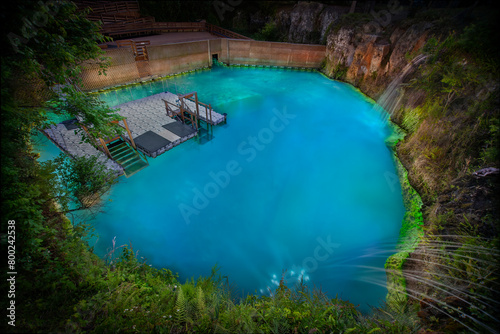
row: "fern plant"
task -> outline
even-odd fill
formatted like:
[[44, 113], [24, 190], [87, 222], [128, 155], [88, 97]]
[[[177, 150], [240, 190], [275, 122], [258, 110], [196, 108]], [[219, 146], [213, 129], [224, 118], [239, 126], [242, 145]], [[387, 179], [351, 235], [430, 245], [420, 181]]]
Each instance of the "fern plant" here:
[[200, 316], [203, 315], [204, 312], [206, 308], [205, 302], [205, 298], [203, 290], [200, 286], [197, 287], [196, 296], [196, 305], [197, 311], [198, 311]]
[[180, 323], [185, 323], [186, 321], [186, 306], [187, 302], [183, 292], [182, 287], [179, 287], [178, 293], [177, 294], [177, 298], [175, 306], [175, 316], [176, 320]]

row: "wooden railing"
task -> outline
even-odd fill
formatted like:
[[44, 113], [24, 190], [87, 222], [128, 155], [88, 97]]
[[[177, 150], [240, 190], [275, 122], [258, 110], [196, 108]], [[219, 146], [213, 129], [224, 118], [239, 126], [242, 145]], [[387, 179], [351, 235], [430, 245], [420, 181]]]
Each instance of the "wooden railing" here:
[[176, 105], [168, 101], [163, 99], [166, 109], [166, 114], [170, 117], [176, 119], [185, 124], [187, 124], [186, 122], [188, 119], [192, 127], [198, 130], [198, 116], [196, 112], [194, 112], [186, 105], [181, 96], [179, 96], [179, 105]]
[[116, 42], [117, 46], [120, 47], [131, 47], [133, 52], [135, 56], [135, 60], [137, 61], [144, 60], [148, 60], [148, 54], [146, 46], [150, 45], [150, 41], [141, 41], [125, 40], [121, 40]]
[[120, 24], [125, 25], [129, 24], [142, 23], [150, 23], [155, 22], [154, 17], [143, 17], [131, 15], [126, 15], [128, 14], [122, 15], [118, 14], [116, 15], [88, 15], [87, 18], [94, 21], [100, 21], [103, 25], [100, 29], [107, 29], [105, 27]]
[[188, 31], [191, 32], [206, 31], [204, 23], [200, 22], [137, 22], [139, 23], [120, 24], [120, 23], [103, 26], [101, 33], [113, 37], [121, 37], [139, 34], [149, 34], [173, 32], [184, 32]]
[[[211, 124], [213, 123], [212, 118], [212, 108], [210, 104], [208, 104], [208, 105], [197, 100], [197, 93], [193, 93], [196, 94], [194, 99], [192, 96], [193, 95], [189, 95], [182, 97], [195, 103], [196, 104], [201, 105], [205, 107], [206, 117], [206, 118]], [[200, 118], [199, 113], [199, 106], [197, 109], [197, 117]]]
[[135, 60], [137, 61], [144, 60], [148, 60], [148, 54], [146, 46], [149, 45], [150, 45], [150, 41], [138, 41], [133, 44], [133, 48], [135, 56]]
[[135, 20], [122, 23], [118, 22], [114, 24], [107, 24], [102, 27], [101, 33], [108, 36], [116, 38], [141, 34], [155, 34], [173, 32], [208, 32], [215, 35], [228, 38], [241, 39], [251, 39], [247, 37], [209, 23], [203, 22], [160, 22]]
[[207, 33], [208, 32], [212, 34], [217, 35], [228, 38], [239, 39], [246, 39], [251, 40], [251, 38], [241, 35], [226, 29], [217, 26], [206, 22], [205, 25]]
[[99, 14], [122, 13], [140, 13], [139, 5], [137, 1], [90, 1], [78, 0], [74, 2], [76, 2], [79, 8], [90, 7], [93, 14]]
[[139, 1], [99, 1], [75, 0], [80, 8], [90, 7], [92, 10], [87, 17], [92, 20], [102, 22], [101, 33], [113, 37], [121, 37], [142, 34], [149, 34], [173, 32], [208, 32], [215, 35], [228, 38], [241, 39], [251, 39], [247, 37], [206, 22], [155, 22], [154, 17], [148, 17], [140, 18]]
[[130, 40], [120, 40], [116, 42], [118, 48], [119, 47], [129, 47], [133, 48], [134, 41]]

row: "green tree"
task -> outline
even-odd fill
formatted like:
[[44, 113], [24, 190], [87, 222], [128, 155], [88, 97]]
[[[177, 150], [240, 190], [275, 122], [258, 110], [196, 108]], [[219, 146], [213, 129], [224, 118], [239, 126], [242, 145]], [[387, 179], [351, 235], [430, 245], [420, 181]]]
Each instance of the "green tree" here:
[[[79, 12], [73, 2], [63, 1], [36, 1], [22, 0], [1, 3], [1, 11], [4, 15], [1, 24], [5, 33], [2, 37], [2, 68], [1, 75], [2, 113], [1, 132], [2, 154], [2, 212], [8, 220], [21, 214], [20, 220], [26, 220], [30, 213], [35, 214], [37, 222], [42, 218], [36, 213], [40, 208], [35, 204], [43, 202], [39, 198], [43, 192], [39, 190], [41, 180], [33, 175], [39, 175], [39, 167], [35, 164], [36, 157], [31, 148], [31, 133], [46, 125], [48, 112], [79, 117], [92, 133], [104, 137], [121, 133], [122, 129], [113, 121], [121, 119], [115, 112], [78, 89], [80, 64], [88, 59], [97, 59], [104, 71], [107, 62], [98, 44], [107, 39], [99, 33], [99, 26], [85, 18], [86, 12]], [[54, 87], [60, 88], [56, 95]]]
[[55, 159], [43, 163], [43, 167], [50, 171], [55, 172], [57, 176], [53, 184], [53, 188], [58, 202], [62, 207], [62, 211], [66, 213], [72, 211], [84, 209], [92, 207], [99, 203], [102, 195], [104, 195], [117, 180], [115, 173], [109, 170], [98, 160], [97, 156], [81, 157], [71, 158], [62, 153]]
[[[119, 131], [116, 124], [110, 122], [118, 119], [116, 114], [78, 89], [80, 64], [88, 59], [97, 59], [104, 70], [106, 65], [103, 53], [97, 44], [107, 40], [99, 32], [99, 26], [85, 18], [85, 12], [79, 12], [71, 1], [39, 1], [21, 0], [0, 3], [2, 18], [0, 23], [3, 29], [1, 55], [1, 116], [0, 129], [2, 156], [1, 172], [2, 200], [1, 204], [2, 232], [7, 230], [5, 225], [8, 220], [16, 220], [16, 262], [27, 277], [55, 269], [53, 265], [47, 266], [47, 251], [55, 249], [56, 235], [62, 231], [64, 221], [54, 200], [58, 196], [53, 192], [57, 177], [50, 169], [40, 165], [31, 143], [32, 134], [47, 123], [48, 112], [66, 113], [74, 117], [78, 116], [97, 131], [107, 134]], [[60, 87], [60, 95], [55, 93], [54, 87]], [[83, 198], [80, 191], [78, 197]]]

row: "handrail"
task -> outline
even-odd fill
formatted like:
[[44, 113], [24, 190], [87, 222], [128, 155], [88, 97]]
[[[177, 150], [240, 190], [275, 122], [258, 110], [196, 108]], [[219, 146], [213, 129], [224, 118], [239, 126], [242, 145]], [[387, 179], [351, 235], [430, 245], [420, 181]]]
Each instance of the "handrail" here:
[[137, 1], [132, 1], [134, 2], [129, 1], [107, 2], [101, 2], [84, 1], [80, 1], [81, 7], [90, 7], [93, 13], [106, 13], [125, 12], [123, 11], [132, 12], [139, 12], [140, 9]]
[[[91, 13], [87, 16], [92, 19], [100, 19], [103, 23], [107, 21], [101, 28], [101, 33], [118, 36], [132, 33], [147, 32], [153, 33], [173, 30], [194, 29], [207, 32], [229, 38], [252, 40], [250, 38], [226, 29], [207, 22], [155, 22], [154, 17], [140, 18], [140, 9], [138, 1], [124, 1], [108, 2], [77, 0], [81, 8], [87, 7], [91, 8]], [[130, 30], [123, 31], [124, 26]]]
[[[188, 30], [186, 29], [192, 30], [205, 31], [204, 23], [192, 22], [139, 22], [127, 24], [122, 24], [119, 22], [113, 24], [109, 24], [101, 28], [101, 33], [106, 34], [113, 35], [117, 35], [130, 33], [130, 30], [135, 30], [138, 32], [159, 32], [175, 30]], [[127, 31], [123, 31], [124, 28], [128, 29]]]
[[208, 117], [210, 122], [212, 122], [212, 109], [210, 104], [206, 104], [202, 102], [196, 100], [190, 97], [184, 97], [187, 99], [195, 103], [197, 103], [204, 106], [205, 108], [205, 113], [207, 117]]
[[[186, 103], [183, 98], [180, 97], [181, 106], [180, 107], [182, 115], [183, 115], [183, 112], [186, 111], [188, 112], [190, 116], [191, 124], [193, 124], [194, 122], [195, 128], [198, 132], [198, 124], [199, 114], [196, 113], [192, 111]], [[198, 109], [197, 107], [197, 111], [198, 113]]]
[[[138, 154], [141, 158], [141, 159], [145, 160], [145, 161], [149, 166], [149, 163], [145, 154], [137, 148], [134, 148], [132, 145], [132, 147]], [[126, 143], [130, 145], [132, 144], [129, 138], [123, 137], [122, 135], [122, 137]], [[134, 144], [135, 146], [135, 143]]]
[[[89, 14], [88, 13], [87, 18], [92, 21], [101, 21], [103, 25], [107, 25], [115, 23], [124, 22], [122, 21], [136, 20], [141, 19], [140, 14], [141, 13], [116, 13], [114, 14]], [[149, 16], [147, 19], [150, 20]]]
[[133, 47], [134, 41], [130, 40], [118, 40], [120, 41], [116, 41], [117, 47], [129, 47], [127, 46]]
[[242, 39], [246, 39], [251, 40], [251, 38], [245, 36], [226, 29], [212, 24], [207, 22], [205, 22], [205, 26], [207, 31], [211, 33], [217, 33], [229, 38]]
[[251, 40], [251, 38], [242, 35], [206, 22], [149, 22], [139, 20], [123, 23], [119, 22], [107, 24], [102, 26], [101, 31], [102, 34], [106, 34], [110, 36], [120, 36], [129, 35], [135, 33], [158, 33], [183, 30], [191, 30], [203, 32], [208, 32], [212, 34], [230, 38]]
[[[187, 99], [186, 95], [192, 94], [196, 94], [194, 91], [194, 93], [190, 93], [182, 95], [178, 95], [179, 99], [180, 105], [176, 105], [164, 99], [161, 99], [164, 101], [167, 112], [167, 116], [173, 118], [177, 116], [178, 117], [182, 118], [182, 122], [185, 123], [185, 119], [184, 112], [188, 112], [191, 123], [195, 126], [196, 130], [198, 130], [198, 122], [199, 116], [198, 105], [195, 112], [191, 110], [184, 100]], [[169, 105], [176, 107], [177, 112], [172, 108]]]
[[[127, 130], [128, 137], [121, 135], [110, 140], [104, 142], [106, 144], [115, 140], [119, 138], [123, 139], [126, 143], [132, 146], [132, 149], [138, 153], [140, 157], [144, 159], [147, 164], [149, 165], [149, 163], [145, 154], [138, 149], [132, 136], [132, 134], [125, 119], [123, 119], [123, 120], [125, 126], [120, 125], [122, 124], [116, 123], [116, 124], [121, 127]], [[109, 156], [112, 157], [112, 156], [107, 147], [103, 147], [108, 154], [109, 152]], [[103, 142], [102, 138], [98, 138], [101, 140], [101, 144]]]
[[148, 60], [148, 51], [146, 47], [144, 47], [151, 44], [149, 40], [141, 41], [125, 40], [121, 40], [116, 42], [117, 47], [131, 47], [136, 61], [144, 60]]
[[104, 151], [109, 158], [113, 160], [112, 157], [112, 156], [108, 149], [106, 144], [102, 138], [99, 138], [102, 148], [103, 146]]
[[[164, 99], [161, 99], [164, 101], [167, 112], [167, 116], [171, 117], [172, 118], [174, 117], [180, 113], [180, 107]], [[169, 104], [175, 107], [177, 107], [174, 109], [170, 107], [169, 108]], [[175, 112], [175, 109], [177, 109], [179, 112]]]
[[[116, 20], [108, 23], [104, 23], [102, 26], [102, 30], [106, 30], [109, 28], [113, 29], [115, 28], [128, 26], [136, 24], [145, 23], [154, 23], [155, 21], [154, 17], [143, 17], [139, 18], [125, 18], [120, 20]], [[100, 20], [104, 22], [104, 17]], [[106, 18], [109, 19], [111, 18]]]

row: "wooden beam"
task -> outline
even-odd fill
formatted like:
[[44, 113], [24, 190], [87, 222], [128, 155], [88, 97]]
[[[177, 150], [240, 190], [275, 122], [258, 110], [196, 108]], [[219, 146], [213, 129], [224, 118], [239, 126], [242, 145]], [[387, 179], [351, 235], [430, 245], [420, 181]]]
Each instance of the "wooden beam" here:
[[128, 134], [133, 147], [137, 150], [137, 148], [132, 136], [131, 132], [128, 126], [126, 119], [124, 117], [123, 121]]
[[87, 135], [89, 139], [93, 142], [95, 146], [99, 146], [95, 139], [90, 133], [87, 128], [88, 127], [86, 127], [82, 124], [79, 125], [83, 128]]
[[112, 157], [103, 139], [101, 138], [99, 138], [99, 139], [104, 150], [107, 155], [111, 160], [112, 158]]

